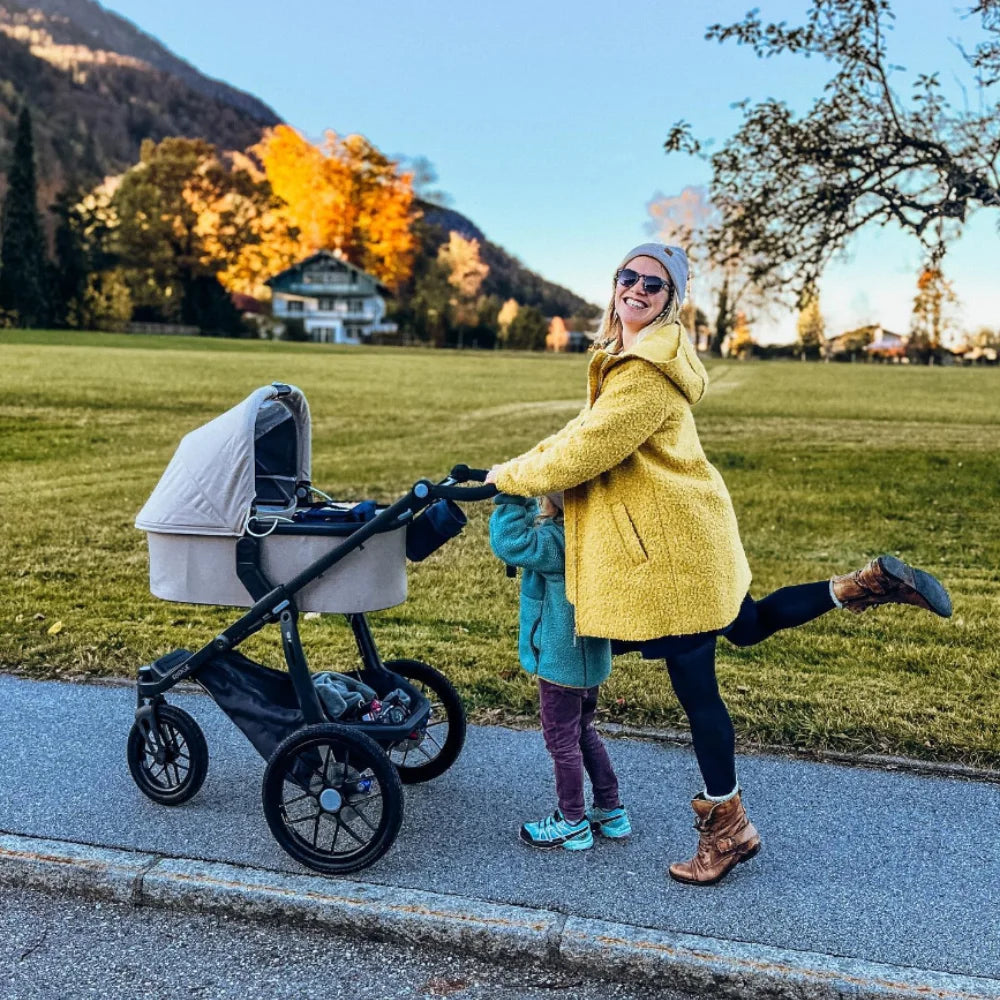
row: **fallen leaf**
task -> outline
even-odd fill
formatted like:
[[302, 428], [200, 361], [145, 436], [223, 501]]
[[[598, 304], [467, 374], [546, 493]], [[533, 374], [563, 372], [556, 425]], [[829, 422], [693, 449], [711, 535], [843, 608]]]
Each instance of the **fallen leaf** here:
[[63, 625], [61, 621], [57, 621], [48, 628], [47, 633], [50, 635], [55, 635], [62, 631]]

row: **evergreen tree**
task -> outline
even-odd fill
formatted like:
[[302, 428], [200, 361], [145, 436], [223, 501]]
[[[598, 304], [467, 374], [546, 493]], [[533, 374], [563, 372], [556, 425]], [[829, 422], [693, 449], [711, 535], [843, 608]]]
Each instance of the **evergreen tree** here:
[[50, 314], [53, 322], [59, 326], [74, 328], [82, 325], [83, 304], [87, 288], [90, 269], [82, 233], [82, 224], [77, 205], [80, 198], [80, 192], [71, 187], [61, 193], [49, 210], [58, 219], [55, 234], [55, 262], [52, 266], [49, 284], [52, 295]]
[[11, 165], [7, 178], [8, 188], [4, 200], [0, 225], [0, 309], [13, 311], [20, 326], [35, 327], [44, 325], [47, 319], [45, 246], [37, 205], [37, 193], [30, 112], [25, 105], [18, 119]]

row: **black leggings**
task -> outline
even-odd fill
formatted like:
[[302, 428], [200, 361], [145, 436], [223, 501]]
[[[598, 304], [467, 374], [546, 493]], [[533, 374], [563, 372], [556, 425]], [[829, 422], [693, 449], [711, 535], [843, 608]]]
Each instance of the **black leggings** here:
[[[695, 754], [709, 795], [717, 797], [730, 793], [736, 785], [734, 729], [727, 709], [718, 689], [715, 668], [716, 635], [711, 635], [697, 645], [678, 641], [676, 650], [665, 651], [665, 661], [673, 688], [689, 720]], [[758, 602], [746, 597], [735, 621], [720, 633], [736, 646], [745, 647], [758, 643], [780, 630], [795, 627], [817, 618], [834, 607], [827, 581], [781, 588]]]

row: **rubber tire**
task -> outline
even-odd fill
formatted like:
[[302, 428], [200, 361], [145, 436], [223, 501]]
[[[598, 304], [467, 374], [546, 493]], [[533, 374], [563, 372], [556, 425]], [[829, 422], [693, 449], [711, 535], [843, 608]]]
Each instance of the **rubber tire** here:
[[[292, 857], [307, 867], [324, 874], [347, 874], [370, 866], [385, 854], [396, 840], [403, 818], [403, 789], [396, 772], [383, 749], [367, 735], [349, 727], [332, 723], [323, 723], [305, 727], [288, 736], [276, 749], [267, 763], [262, 785], [262, 805], [265, 818], [275, 840]], [[315, 741], [338, 742], [348, 745], [353, 755], [361, 751], [367, 759], [364, 766], [371, 768], [382, 790], [383, 812], [376, 836], [367, 846], [344, 858], [316, 850], [292, 835], [281, 816], [282, 790], [287, 761]]]
[[438, 756], [422, 765], [402, 766], [393, 762], [403, 784], [414, 784], [431, 780], [443, 774], [459, 757], [466, 738], [466, 716], [463, 703], [455, 688], [447, 677], [435, 668], [423, 662], [410, 659], [397, 659], [384, 662], [384, 667], [408, 680], [420, 682], [432, 690], [444, 706], [448, 724], [448, 734], [441, 752]]
[[209, 762], [209, 752], [203, 732], [193, 717], [178, 706], [163, 703], [157, 707], [156, 714], [159, 721], [174, 728], [187, 746], [190, 759], [190, 766], [188, 772], [180, 783], [168, 792], [152, 781], [145, 764], [144, 757], [146, 738], [138, 723], [134, 723], [129, 733], [127, 744], [127, 759], [130, 772], [136, 785], [148, 798], [162, 805], [175, 806], [186, 802], [199, 791], [207, 774]]

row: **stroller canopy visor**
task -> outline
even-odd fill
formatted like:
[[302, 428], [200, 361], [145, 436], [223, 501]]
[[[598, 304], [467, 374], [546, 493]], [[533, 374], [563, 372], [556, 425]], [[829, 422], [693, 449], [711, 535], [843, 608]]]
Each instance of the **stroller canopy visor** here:
[[294, 511], [296, 484], [310, 480], [311, 444], [309, 407], [300, 389], [277, 383], [258, 389], [239, 404], [184, 437], [148, 501], [136, 517], [137, 529], [162, 533], [242, 536], [252, 505], [267, 505], [270, 514]]

